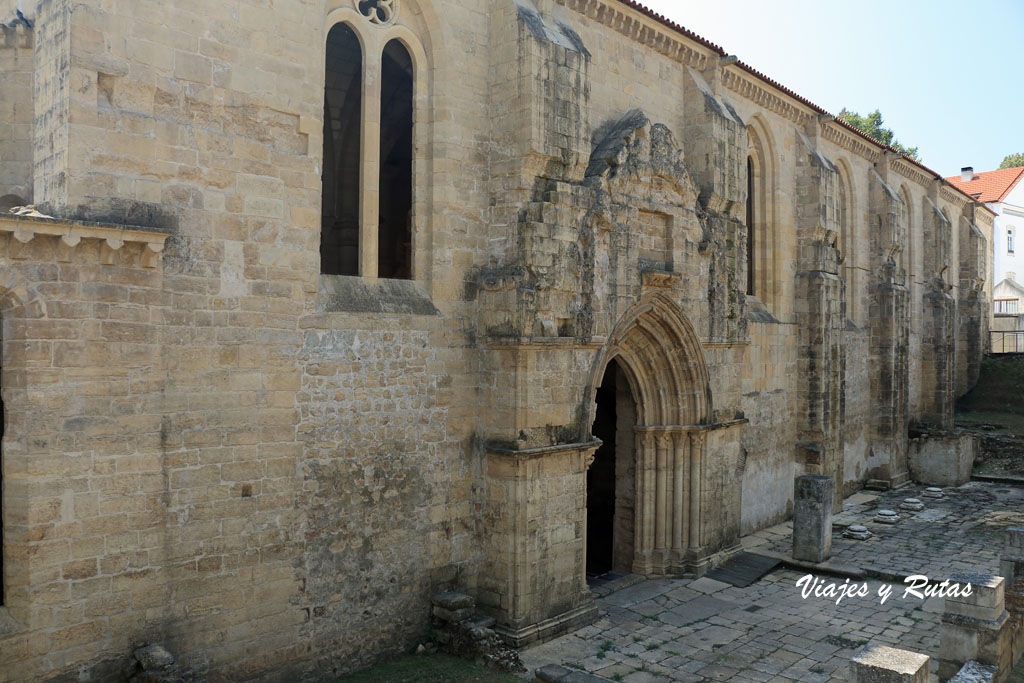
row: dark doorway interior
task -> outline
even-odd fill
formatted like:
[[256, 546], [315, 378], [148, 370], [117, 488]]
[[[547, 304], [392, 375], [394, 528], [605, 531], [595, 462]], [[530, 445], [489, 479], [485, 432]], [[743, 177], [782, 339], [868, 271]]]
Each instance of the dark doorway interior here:
[[597, 578], [613, 569], [614, 561], [614, 535], [616, 492], [616, 459], [617, 391], [616, 383], [618, 372], [617, 364], [613, 359], [607, 367], [601, 384], [596, 393], [596, 410], [592, 433], [603, 442], [595, 454], [595, 458], [587, 473], [587, 561], [586, 568], [588, 580]]

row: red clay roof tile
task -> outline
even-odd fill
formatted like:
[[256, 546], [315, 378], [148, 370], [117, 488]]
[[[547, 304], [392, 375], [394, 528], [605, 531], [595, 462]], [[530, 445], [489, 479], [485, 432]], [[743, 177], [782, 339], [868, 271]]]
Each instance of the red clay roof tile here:
[[973, 179], [965, 183], [960, 176], [956, 176], [945, 178], [958, 189], [980, 201], [987, 203], [992, 202], [997, 203], [1002, 201], [1013, 187], [1024, 177], [1024, 167], [1016, 167], [985, 172], [975, 173]]

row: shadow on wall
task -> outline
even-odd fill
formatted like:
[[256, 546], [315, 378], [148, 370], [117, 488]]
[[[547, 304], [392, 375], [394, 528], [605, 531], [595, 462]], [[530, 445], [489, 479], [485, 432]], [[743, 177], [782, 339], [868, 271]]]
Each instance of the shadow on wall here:
[[0, 197], [0, 213], [8, 213], [11, 208], [22, 206], [26, 204], [25, 200], [17, 195], [11, 194]]

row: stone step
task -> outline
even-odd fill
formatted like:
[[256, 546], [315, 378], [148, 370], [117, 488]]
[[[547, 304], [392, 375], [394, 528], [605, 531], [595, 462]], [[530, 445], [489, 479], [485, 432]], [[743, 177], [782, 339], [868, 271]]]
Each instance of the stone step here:
[[472, 616], [467, 622], [470, 627], [475, 628], [481, 628], [492, 629], [496, 623], [495, 618], [485, 615], [477, 613]]

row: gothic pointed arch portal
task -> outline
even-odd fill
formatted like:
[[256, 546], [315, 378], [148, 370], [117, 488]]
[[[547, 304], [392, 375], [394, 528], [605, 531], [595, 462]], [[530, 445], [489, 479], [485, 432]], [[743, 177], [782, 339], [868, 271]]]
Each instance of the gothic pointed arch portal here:
[[[587, 484], [587, 570], [591, 575], [610, 570], [652, 574], [672, 574], [697, 569], [703, 558], [701, 513], [706, 435], [711, 427], [711, 398], [708, 374], [701, 347], [689, 323], [672, 302], [657, 296], [642, 301], [624, 315], [613, 332], [593, 374], [592, 432], [604, 444], [595, 454]], [[614, 496], [614, 506], [609, 506], [609, 496]]]

